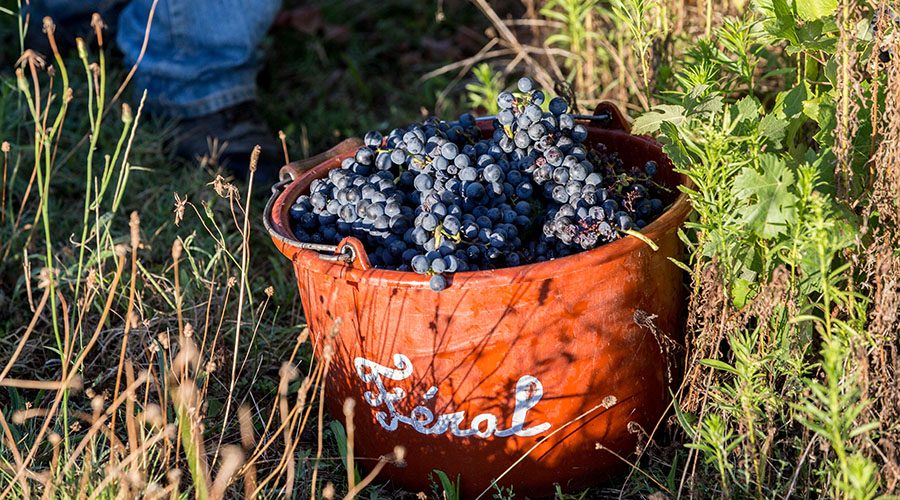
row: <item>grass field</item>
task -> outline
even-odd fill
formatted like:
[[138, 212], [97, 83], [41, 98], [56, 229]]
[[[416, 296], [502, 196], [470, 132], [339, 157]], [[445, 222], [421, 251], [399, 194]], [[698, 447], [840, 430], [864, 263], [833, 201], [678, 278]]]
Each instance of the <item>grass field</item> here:
[[[687, 192], [695, 211], [684, 230], [686, 283], [691, 292], [684, 346], [684, 382], [674, 389], [675, 406], [638, 457], [630, 474], [583, 492], [560, 489], [557, 498], [643, 497], [872, 498], [900, 493], [900, 294], [900, 154], [900, 73], [898, 4], [860, 1], [688, 2], [684, 0], [414, 1], [316, 1], [289, 3], [265, 41], [266, 62], [259, 79], [261, 108], [274, 133], [283, 131], [291, 159], [305, 158], [370, 129], [384, 130], [435, 114], [448, 117], [471, 108], [489, 109], [498, 92], [526, 73], [588, 112], [601, 100], [612, 100], [634, 117], [634, 131], [654, 135], [693, 185]], [[343, 416], [322, 414], [322, 379], [328, 367], [313, 362], [294, 276], [260, 225], [264, 195], [252, 196], [218, 169], [215, 153], [187, 164], [164, 149], [173, 125], [143, 112], [135, 89], [119, 88], [128, 73], [114, 47], [88, 46], [84, 56], [22, 53], [16, 5], [0, 4], [0, 135], [3, 174], [0, 213], [0, 498], [113, 497], [344, 497], [358, 479], [347, 472]], [[372, 498], [415, 498], [369, 473], [380, 466], [363, 461], [355, 494]], [[428, 498], [451, 498], [453, 490], [436, 477]], [[515, 496], [499, 487], [495, 498]]]

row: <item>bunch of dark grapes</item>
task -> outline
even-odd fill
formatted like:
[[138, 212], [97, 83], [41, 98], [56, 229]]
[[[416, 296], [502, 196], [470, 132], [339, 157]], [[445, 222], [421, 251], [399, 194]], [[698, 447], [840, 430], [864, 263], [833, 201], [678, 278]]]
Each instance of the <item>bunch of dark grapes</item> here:
[[543, 112], [544, 95], [527, 77], [518, 81], [518, 92], [502, 92], [498, 97], [499, 112], [494, 119], [492, 136], [484, 139], [472, 115], [466, 114], [451, 122], [434, 119], [392, 130], [386, 137], [375, 131], [365, 134], [365, 145], [322, 179], [313, 181], [309, 194], [300, 196], [290, 211], [296, 237], [305, 242], [335, 244], [348, 235], [362, 240], [373, 266], [430, 275], [430, 287], [437, 292], [445, 289], [447, 273], [494, 269], [544, 261], [586, 250], [619, 238], [624, 230], [639, 229], [663, 212], [657, 186], [652, 180], [658, 166], [652, 161], [639, 168], [628, 168], [601, 144], [588, 148], [586, 127], [569, 114], [566, 100], [553, 98]]

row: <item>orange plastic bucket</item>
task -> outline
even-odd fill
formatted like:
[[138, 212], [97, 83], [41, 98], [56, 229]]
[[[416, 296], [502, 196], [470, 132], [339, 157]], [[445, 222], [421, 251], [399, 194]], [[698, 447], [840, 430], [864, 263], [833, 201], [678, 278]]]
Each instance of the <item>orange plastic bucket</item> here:
[[[356, 456], [375, 458], [390, 453], [397, 444], [406, 447], [406, 467], [387, 467], [384, 472], [397, 484], [413, 491], [429, 490], [431, 471], [440, 469], [454, 479], [461, 474], [462, 498], [474, 498], [501, 476], [499, 485], [513, 485], [515, 493], [533, 496], [550, 494], [555, 482], [567, 489], [598, 482], [628, 467], [608, 449], [626, 457], [634, 452], [640, 429], [650, 433], [669, 402], [667, 341], [681, 342], [684, 293], [681, 270], [668, 259], [681, 257], [682, 247], [675, 232], [691, 211], [686, 198], [675, 189], [682, 180], [654, 140], [630, 134], [617, 109], [602, 104], [595, 114], [606, 113], [611, 117], [605, 127], [590, 123], [588, 143], [603, 142], [629, 165], [654, 160], [659, 164], [658, 182], [672, 189], [669, 209], [641, 231], [659, 247], [657, 251], [632, 235], [589, 251], [551, 261], [492, 271], [458, 273], [449, 277], [446, 291], [432, 292], [426, 275], [372, 268], [358, 239], [348, 238], [327, 255], [294, 240], [287, 213], [293, 201], [354, 151], [343, 153], [275, 186], [264, 220], [277, 247], [293, 264], [307, 321], [319, 356], [338, 319], [332, 364], [326, 383], [326, 405], [332, 416], [340, 416], [344, 398], [356, 399]], [[637, 324], [640, 317], [651, 317], [652, 326]]]

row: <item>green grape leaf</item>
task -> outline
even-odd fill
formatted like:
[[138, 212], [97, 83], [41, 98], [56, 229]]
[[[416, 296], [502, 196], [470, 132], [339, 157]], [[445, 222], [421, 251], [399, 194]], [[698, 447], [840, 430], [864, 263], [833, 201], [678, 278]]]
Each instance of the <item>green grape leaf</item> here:
[[778, 117], [772, 113], [764, 116], [759, 122], [758, 129], [759, 135], [776, 145], [780, 145], [781, 140], [784, 138], [787, 125], [787, 121]]
[[747, 205], [739, 210], [743, 220], [760, 238], [771, 239], [786, 231], [788, 223], [794, 220], [797, 197], [788, 190], [794, 182], [794, 176], [783, 160], [772, 154], [765, 153], [760, 156], [760, 165], [762, 172], [750, 167], [744, 167], [741, 172], [735, 179], [733, 188], [737, 197], [749, 200]]
[[798, 16], [805, 21], [815, 21], [835, 13], [837, 6], [837, 0], [796, 0], [795, 4]]
[[737, 116], [734, 116], [735, 120], [740, 121], [748, 120], [755, 121], [759, 115], [759, 103], [753, 96], [747, 96], [737, 101], [735, 105], [737, 112]]
[[771, 13], [774, 14], [774, 20], [769, 23], [768, 29], [769, 33], [775, 36], [787, 39], [793, 45], [797, 45], [799, 42], [796, 19], [794, 17], [793, 11], [786, 0], [772, 0], [771, 7]]
[[632, 125], [632, 132], [636, 134], [644, 134], [653, 133], [659, 130], [661, 123], [668, 122], [677, 125], [686, 119], [684, 106], [676, 105], [659, 105], [653, 107], [651, 110], [636, 118]]
[[661, 134], [659, 140], [663, 145], [663, 150], [673, 163], [674, 165], [684, 168], [688, 168], [694, 160], [693, 159], [687, 145], [679, 136], [676, 126], [669, 122], [662, 122], [659, 127]]
[[779, 92], [776, 97], [776, 102], [774, 110], [777, 113], [782, 113], [785, 118], [791, 119], [803, 112], [804, 102], [807, 98], [808, 94], [805, 84], [802, 83], [788, 91]]

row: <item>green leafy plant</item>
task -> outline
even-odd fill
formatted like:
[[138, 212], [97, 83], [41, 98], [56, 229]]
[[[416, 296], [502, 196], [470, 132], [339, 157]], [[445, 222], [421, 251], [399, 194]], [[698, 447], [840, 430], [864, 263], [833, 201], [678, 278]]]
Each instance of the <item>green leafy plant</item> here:
[[[701, 40], [686, 52], [674, 86], [661, 96], [666, 101], [634, 120], [634, 132], [656, 134], [677, 169], [691, 181], [682, 188], [696, 211], [681, 235], [689, 250], [695, 304], [721, 302], [720, 311], [694, 312], [689, 324], [695, 331], [686, 392], [679, 400], [678, 420], [687, 434], [687, 468], [699, 457], [719, 481], [713, 485], [706, 473], [691, 477], [689, 487], [717, 489], [719, 494], [764, 498], [787, 495], [798, 489], [841, 497], [872, 498], [880, 486], [876, 455], [864, 450], [882, 427], [857, 382], [867, 377], [850, 359], [872, 343], [864, 321], [871, 299], [857, 290], [854, 261], [866, 245], [858, 224], [867, 214], [852, 210], [851, 200], [866, 199], [870, 174], [866, 166], [873, 147], [872, 108], [881, 102], [875, 90], [885, 86], [884, 73], [857, 83], [854, 91], [848, 91], [848, 79], [860, 71], [849, 54], [870, 54], [871, 40], [840, 28], [833, 4], [776, 1], [758, 6], [762, 15], [726, 20], [712, 38]], [[817, 441], [828, 445], [814, 465], [809, 457]], [[785, 47], [782, 54], [762, 50], [767, 44]], [[758, 90], [762, 84], [775, 89], [763, 94]]]
[[461, 476], [458, 475], [455, 482], [450, 480], [450, 479], [446, 473], [440, 470], [432, 471], [438, 478], [440, 485], [434, 484], [433, 489], [436, 497], [445, 500], [461, 500], [460, 496]]
[[541, 15], [558, 23], [559, 29], [545, 39], [544, 43], [548, 46], [559, 46], [565, 49], [571, 55], [563, 60], [568, 71], [567, 80], [575, 82], [577, 88], [584, 88], [590, 71], [585, 71], [586, 54], [589, 45], [599, 38], [599, 34], [590, 29], [593, 15], [599, 0], [550, 0], [543, 5], [540, 11]]
[[653, 90], [650, 83], [650, 49], [654, 40], [660, 33], [660, 26], [651, 20], [651, 15], [655, 10], [657, 14], [660, 7], [658, 0], [613, 0], [611, 12], [620, 25], [626, 28], [634, 45], [634, 53], [640, 62], [641, 74], [644, 92], [649, 96]]
[[498, 110], [497, 97], [504, 88], [504, 84], [502, 74], [495, 72], [488, 63], [483, 63], [473, 68], [472, 73], [476, 81], [472, 83], [466, 84], [465, 88], [467, 92], [467, 106], [471, 109], [484, 109], [489, 114], [496, 114]]

